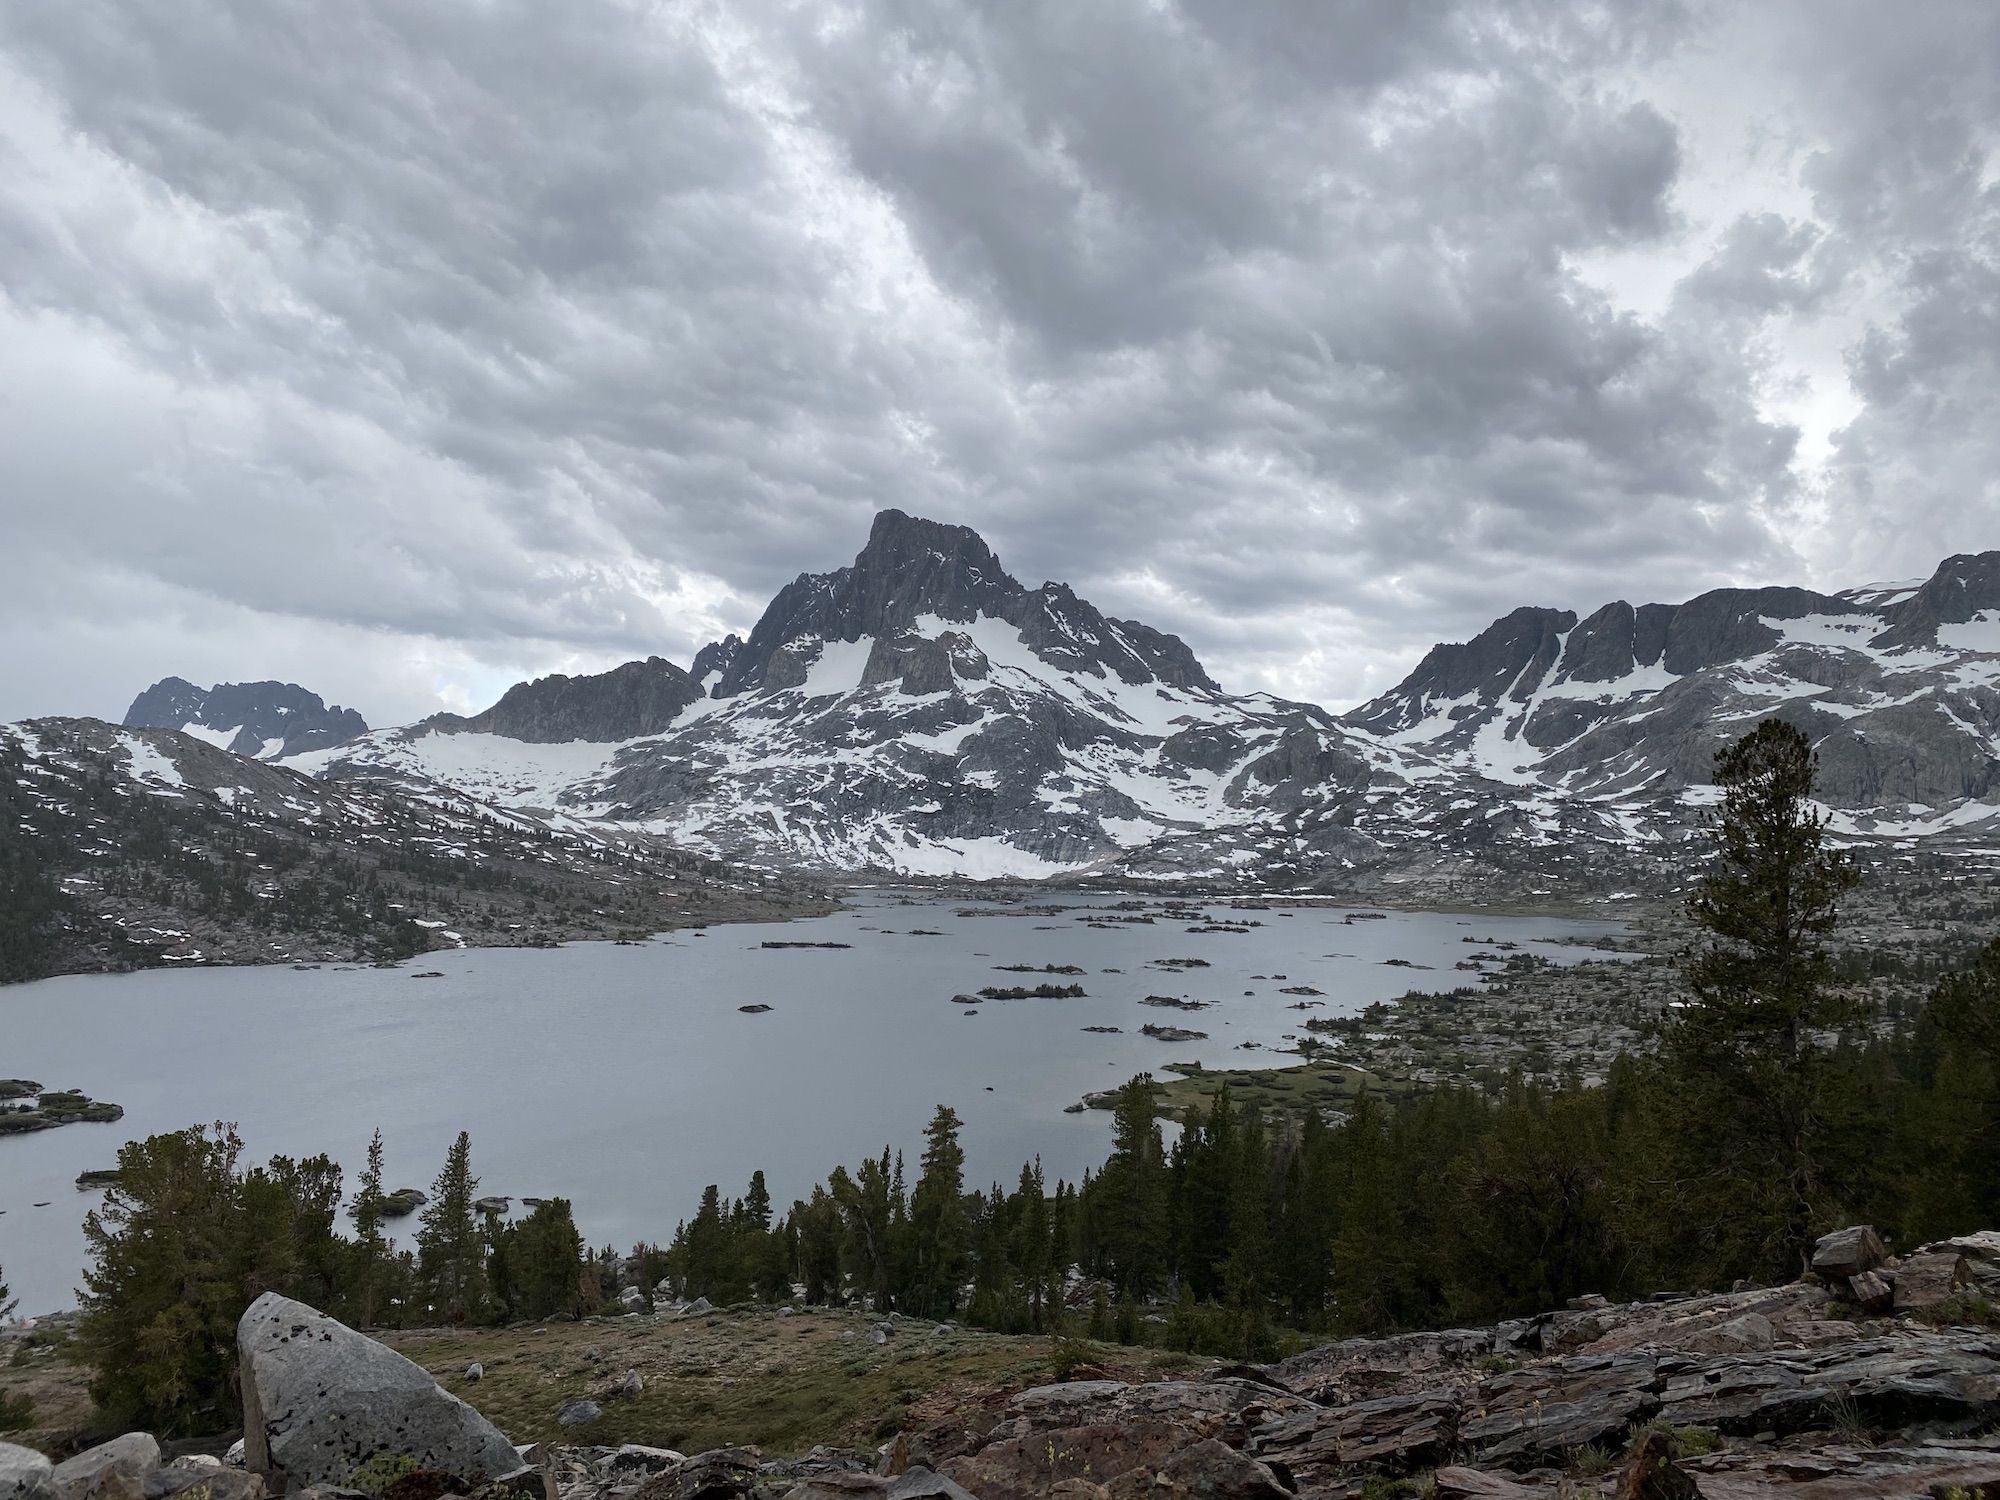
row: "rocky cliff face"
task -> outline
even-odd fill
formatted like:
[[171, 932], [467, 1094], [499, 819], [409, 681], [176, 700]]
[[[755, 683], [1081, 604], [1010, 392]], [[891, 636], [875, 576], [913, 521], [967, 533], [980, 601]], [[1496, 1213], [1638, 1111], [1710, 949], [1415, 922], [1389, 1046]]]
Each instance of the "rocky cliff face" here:
[[602, 674], [574, 677], [558, 674], [513, 686], [493, 707], [469, 719], [442, 719], [432, 722], [530, 743], [615, 742], [661, 733], [703, 692], [693, 676], [660, 657], [652, 657], [620, 666]]
[[260, 759], [275, 759], [345, 744], [369, 732], [361, 714], [338, 705], [328, 707], [320, 697], [295, 684], [275, 682], [224, 683], [205, 690], [177, 677], [165, 678], [138, 694], [122, 720], [126, 727], [171, 729], [188, 733], [237, 754]]

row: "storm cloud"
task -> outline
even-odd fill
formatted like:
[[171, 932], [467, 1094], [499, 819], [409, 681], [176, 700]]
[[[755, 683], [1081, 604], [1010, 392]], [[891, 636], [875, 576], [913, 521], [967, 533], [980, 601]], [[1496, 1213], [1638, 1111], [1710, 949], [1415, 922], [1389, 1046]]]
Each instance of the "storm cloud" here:
[[850, 558], [875, 510], [888, 505], [980, 528], [1017, 576], [1067, 580], [1102, 607], [1184, 635], [1222, 681], [1346, 705], [1389, 685], [1437, 638], [1462, 638], [1514, 605], [1678, 598], [1726, 582], [1849, 584], [1928, 571], [1943, 554], [2000, 544], [2000, 11], [1989, 4], [1406, 4], [1399, 0], [913, 0], [624, 4], [613, 0], [68, 0], [0, 8], [0, 630], [0, 715], [118, 711], [153, 677], [295, 679], [384, 723], [487, 702], [518, 676], [672, 655], [749, 624], [778, 585]]

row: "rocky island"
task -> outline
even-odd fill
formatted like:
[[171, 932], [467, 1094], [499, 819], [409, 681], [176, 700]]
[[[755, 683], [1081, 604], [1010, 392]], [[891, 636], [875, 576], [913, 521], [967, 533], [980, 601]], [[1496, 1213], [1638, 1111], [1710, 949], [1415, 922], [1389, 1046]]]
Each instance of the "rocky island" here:
[[0, 1079], [0, 1135], [33, 1132], [81, 1122], [109, 1123], [122, 1119], [125, 1111], [121, 1105], [91, 1099], [79, 1090], [45, 1090], [36, 1082], [23, 1079]]

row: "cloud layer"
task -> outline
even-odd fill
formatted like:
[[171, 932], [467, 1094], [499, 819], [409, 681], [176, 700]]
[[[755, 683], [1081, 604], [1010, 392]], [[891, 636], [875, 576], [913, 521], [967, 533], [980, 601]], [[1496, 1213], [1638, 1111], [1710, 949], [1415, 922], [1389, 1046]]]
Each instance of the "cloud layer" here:
[[977, 525], [1021, 577], [1067, 579], [1102, 606], [1184, 634], [1222, 680], [1345, 704], [1389, 685], [1434, 638], [1461, 638], [1514, 604], [1670, 598], [1733, 581], [1864, 582], [2000, 541], [2000, 167], [2000, 12], [1979, 0], [1894, 11], [1873, 3], [1405, 5], [1401, 0], [904, 0], [627, 4], [614, 0], [74, 0], [0, 8], [0, 540], [0, 714], [116, 712], [152, 677], [293, 677], [384, 722], [484, 703], [518, 675], [692, 649], [749, 621], [784, 580], [845, 561], [882, 505]]

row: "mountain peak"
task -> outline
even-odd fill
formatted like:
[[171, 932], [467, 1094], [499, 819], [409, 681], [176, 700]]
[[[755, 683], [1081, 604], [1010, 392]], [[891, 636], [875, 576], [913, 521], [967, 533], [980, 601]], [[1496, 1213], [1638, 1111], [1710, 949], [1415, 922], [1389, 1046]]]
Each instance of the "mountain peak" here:
[[361, 714], [338, 705], [328, 706], [319, 696], [296, 684], [273, 681], [222, 683], [206, 690], [178, 677], [169, 675], [136, 696], [122, 722], [127, 727], [168, 729], [189, 733], [240, 755], [269, 759], [345, 744], [369, 732]]
[[771, 656], [789, 643], [811, 637], [827, 641], [896, 636], [927, 615], [962, 623], [1000, 612], [1007, 601], [1025, 592], [975, 530], [887, 509], [875, 515], [866, 543], [849, 566], [824, 574], [802, 574], [778, 593], [741, 648], [731, 656], [713, 690], [716, 696], [728, 696], [762, 685]]

